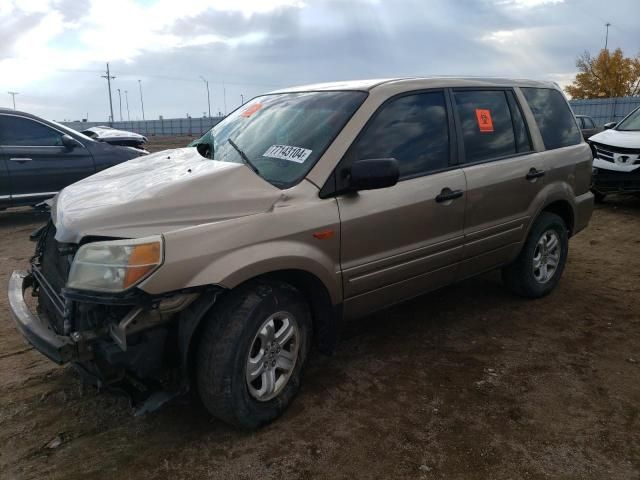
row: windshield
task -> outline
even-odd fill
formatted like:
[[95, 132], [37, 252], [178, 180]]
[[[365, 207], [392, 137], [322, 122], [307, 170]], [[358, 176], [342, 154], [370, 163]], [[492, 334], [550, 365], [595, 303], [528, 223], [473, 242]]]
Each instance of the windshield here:
[[221, 161], [246, 164], [267, 181], [280, 188], [287, 188], [297, 183], [305, 176], [363, 101], [367, 94], [359, 91], [333, 91], [329, 92], [308, 92], [267, 95], [255, 98], [235, 111], [190, 146], [197, 146], [201, 155]]
[[640, 130], [640, 107], [639, 107], [620, 122], [616, 128], [616, 130], [625, 131], [636, 131]]

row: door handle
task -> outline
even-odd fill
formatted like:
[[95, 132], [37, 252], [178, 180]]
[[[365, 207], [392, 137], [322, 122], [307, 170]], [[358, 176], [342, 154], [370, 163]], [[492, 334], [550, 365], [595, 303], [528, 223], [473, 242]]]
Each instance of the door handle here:
[[32, 161], [32, 159], [30, 158], [11, 158], [8, 160], [19, 163], [23, 163]]
[[463, 196], [463, 190], [452, 190], [448, 188], [444, 188], [436, 197], [435, 199], [437, 203], [441, 203], [445, 202], [459, 198]]
[[537, 170], [536, 168], [532, 167], [527, 174], [526, 177], [527, 180], [531, 180], [542, 177], [546, 174], [544, 170]]

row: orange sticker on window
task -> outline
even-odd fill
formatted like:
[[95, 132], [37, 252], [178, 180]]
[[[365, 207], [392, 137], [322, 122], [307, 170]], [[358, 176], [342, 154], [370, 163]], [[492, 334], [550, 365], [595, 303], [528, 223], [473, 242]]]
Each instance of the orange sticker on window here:
[[490, 110], [486, 109], [476, 109], [475, 111], [478, 124], [479, 130], [484, 133], [489, 133], [494, 132], [494, 129]]
[[258, 103], [254, 103], [256, 104], [253, 104], [243, 111], [241, 115], [244, 117], [249, 117], [262, 108], [262, 104]]

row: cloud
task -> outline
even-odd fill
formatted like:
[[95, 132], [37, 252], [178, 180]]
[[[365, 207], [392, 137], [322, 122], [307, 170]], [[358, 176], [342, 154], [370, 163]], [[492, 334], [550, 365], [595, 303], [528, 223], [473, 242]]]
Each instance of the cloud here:
[[211, 108], [223, 110], [226, 96], [227, 112], [243, 98], [279, 87], [329, 80], [433, 74], [510, 76], [569, 81], [575, 73], [575, 56], [586, 49], [597, 51], [604, 43], [604, 18], [611, 22], [609, 45], [621, 46], [627, 55], [637, 53], [636, 20], [640, 14], [638, 0], [618, 0], [615, 11], [599, 0], [457, 0], [303, 0], [183, 0], [178, 7], [174, 0], [88, 0], [80, 5], [72, 0], [5, 0], [0, 3], [0, 72], [0, 103], [8, 104], [11, 98], [1, 95], [6, 90], [20, 91], [18, 106], [56, 119], [88, 117], [105, 119], [107, 114], [106, 82], [100, 77], [108, 60], [115, 76], [114, 87], [129, 91], [130, 108], [139, 116], [138, 79], [142, 79], [147, 117], [197, 115], [206, 109], [206, 93], [200, 74], [209, 80], [214, 103]]

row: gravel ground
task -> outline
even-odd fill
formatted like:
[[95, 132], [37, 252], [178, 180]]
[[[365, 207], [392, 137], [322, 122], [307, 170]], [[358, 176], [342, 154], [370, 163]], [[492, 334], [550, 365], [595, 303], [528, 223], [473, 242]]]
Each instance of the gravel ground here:
[[[571, 241], [571, 249], [563, 280], [554, 294], [537, 301], [524, 301], [504, 292], [495, 272], [431, 294], [347, 325], [336, 353], [330, 357], [315, 355], [310, 363], [300, 395], [283, 418], [256, 433], [241, 433], [209, 418], [201, 406], [189, 397], [181, 398], [153, 414], [134, 418], [126, 400], [83, 386], [71, 367], [57, 367], [25, 344], [9, 317], [5, 293], [0, 294], [0, 446], [0, 478], [112, 479], [117, 478], [225, 478], [308, 478], [519, 479], [523, 478], [640, 479], [640, 203], [640, 199], [618, 197], [596, 209], [590, 227]], [[46, 214], [22, 209], [0, 212], [0, 286], [4, 292], [11, 269], [26, 268], [34, 247], [26, 236], [46, 219]], [[184, 145], [191, 139], [179, 137], [174, 144]]]

